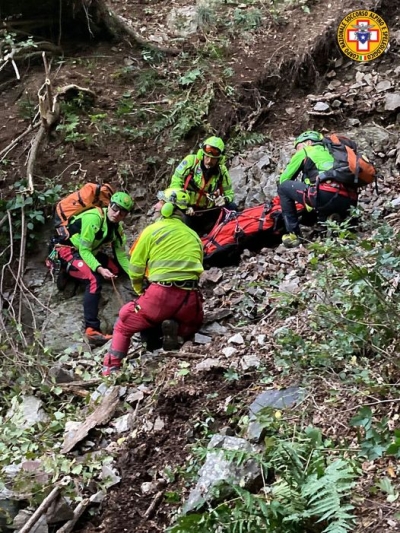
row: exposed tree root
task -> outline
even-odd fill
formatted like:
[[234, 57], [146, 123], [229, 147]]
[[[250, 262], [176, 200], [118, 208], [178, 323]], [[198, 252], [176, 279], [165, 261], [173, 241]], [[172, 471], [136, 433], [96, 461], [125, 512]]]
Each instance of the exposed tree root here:
[[121, 38], [121, 36], [126, 35], [133, 39], [137, 43], [142, 46], [170, 55], [176, 55], [180, 54], [182, 50], [168, 47], [157, 46], [157, 45], [144, 39], [137, 33], [133, 29], [129, 20], [115, 13], [110, 7], [105, 0], [96, 0], [97, 9], [101, 18], [112, 35], [116, 38]]
[[29, 155], [27, 165], [27, 175], [28, 185], [27, 192], [32, 194], [34, 190], [33, 176], [34, 174], [34, 167], [40, 145], [43, 140], [59, 121], [60, 117], [60, 105], [59, 100], [70, 92], [75, 93], [86, 93], [94, 100], [96, 95], [92, 90], [78, 86], [74, 84], [70, 84], [62, 88], [53, 96], [52, 86], [49, 75], [49, 69], [43, 52], [43, 58], [45, 69], [45, 82], [38, 91], [39, 111], [41, 120], [39, 130], [34, 139], [32, 145]]

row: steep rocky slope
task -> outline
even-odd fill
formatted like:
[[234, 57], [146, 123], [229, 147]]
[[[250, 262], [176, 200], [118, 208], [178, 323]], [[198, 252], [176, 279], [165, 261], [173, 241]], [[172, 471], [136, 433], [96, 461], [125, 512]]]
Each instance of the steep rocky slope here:
[[[362, 199], [366, 218], [385, 218], [394, 225], [398, 215], [387, 204], [398, 196], [398, 108], [390, 102], [398, 92], [399, 46], [399, 8], [391, 2], [298, 2], [286, 9], [264, 12], [261, 27], [231, 32], [229, 43], [223, 42], [221, 20], [239, 18], [253, 5], [218, 4], [218, 26], [182, 37], [165, 25], [171, 9], [185, 7], [184, 3], [157, 2], [147, 3], [120, 0], [108, 3], [111, 9], [132, 24], [135, 33], [156, 46], [149, 57], [129, 38], [118, 42], [68, 43], [63, 61], [52, 63], [52, 86], [62, 88], [72, 83], [96, 92], [82, 115], [67, 105], [60, 127], [43, 143], [36, 160], [34, 182], [37, 189], [53, 188], [55, 181], [65, 187], [90, 179], [111, 180], [127, 188], [137, 198], [137, 210], [128, 230], [133, 240], [153, 199], [155, 191], [165, 185], [175, 162], [210, 130], [227, 138], [232, 168], [247, 170], [237, 177], [238, 194], [252, 202], [263, 199], [252, 195], [255, 187], [264, 187], [266, 178], [274, 180], [289, 157], [291, 139], [305, 128], [351, 132], [379, 163], [383, 174], [379, 199], [366, 190]], [[210, 272], [204, 283], [208, 321], [202, 333], [213, 340], [186, 346], [179, 354], [146, 354], [138, 344], [133, 345], [133, 355], [142, 354], [138, 367], [131, 366], [118, 382], [131, 389], [143, 385], [134, 398], [120, 403], [120, 414], [131, 414], [131, 424], [126, 432], [108, 425], [105, 438], [100, 431], [93, 436], [94, 445], [82, 446], [77, 456], [104, 446], [115, 455], [121, 482], [113, 487], [94, 518], [87, 513], [76, 529], [82, 531], [163, 532], [192, 487], [186, 479], [191, 469], [199, 466], [190, 446], [199, 441], [206, 445], [211, 434], [222, 430], [241, 436], [249, 405], [262, 390], [301, 386], [308, 392], [300, 405], [282, 416], [286, 424], [318, 426], [325, 438], [339, 444], [356, 443], [356, 432], [348, 422], [364, 403], [376, 405], [375, 416], [390, 426], [398, 419], [396, 404], [383, 403], [394, 396], [394, 388], [377, 389], [375, 383], [398, 384], [398, 370], [389, 359], [370, 364], [368, 358], [340, 361], [333, 369], [302, 368], [300, 355], [291, 365], [276, 337], [281, 329], [293, 324], [307, 339], [309, 312], [296, 297], [312, 276], [313, 251], [302, 247], [297, 253], [273, 248], [254, 254], [245, 252], [240, 266]], [[9, 65], [1, 74], [5, 79], [0, 137], [2, 199], [13, 197], [16, 177], [26, 176], [26, 159], [34, 133], [28, 132], [14, 148], [9, 143], [26, 130], [35, 113], [36, 94], [44, 79], [40, 63], [22, 70], [22, 81], [9, 83], [14, 74]], [[342, 58], [334, 39], [338, 21], [353, 8], [377, 9], [388, 22], [392, 35], [390, 51], [381, 58], [364, 66]], [[398, 530], [398, 504], [376, 489], [379, 480], [389, 476], [396, 492], [398, 471], [390, 458], [364, 461], [358, 480], [356, 503], [357, 525], [354, 531], [379, 531]], [[150, 117], [177, 112], [177, 101], [165, 89], [171, 79], [178, 80], [195, 70], [193, 50], [202, 50], [205, 45], [211, 46], [197, 81], [196, 93], [202, 100], [204, 115], [196, 116], [187, 132], [175, 139], [173, 122], [153, 136], [140, 135]], [[36, 295], [35, 285], [48, 284], [42, 261], [45, 254], [45, 238], [42, 251], [30, 258], [29, 286]], [[67, 369], [90, 371], [95, 377], [102, 353], [85, 358], [78, 349], [66, 364]], [[259, 176], [249, 171], [265, 152], [272, 162]], [[167, 47], [185, 50], [183, 60], [170, 53], [158, 61], [154, 50]], [[287, 305], [274, 294], [276, 288], [290, 295]], [[363, 367], [369, 371], [370, 386], [362, 375]], [[92, 496], [91, 486], [84, 486], [83, 495]], [[345, 375], [356, 375], [350, 386]], [[193, 89], [183, 84], [187, 98]], [[221, 74], [224, 69], [233, 69], [228, 77]], [[48, 308], [57, 310], [56, 302], [51, 301]], [[248, 148], [253, 144], [262, 145], [249, 152]], [[51, 329], [50, 336], [63, 338]], [[372, 226], [361, 227], [372, 233]], [[145, 70], [149, 78], [140, 77]]]

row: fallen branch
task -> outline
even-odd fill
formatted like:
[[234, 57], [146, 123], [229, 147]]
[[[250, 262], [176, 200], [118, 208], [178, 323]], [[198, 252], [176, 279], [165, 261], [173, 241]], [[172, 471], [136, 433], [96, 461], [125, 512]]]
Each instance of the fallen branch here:
[[73, 518], [64, 524], [61, 528], [56, 531], [56, 533], [70, 533], [73, 529], [76, 523], [80, 517], [89, 505], [90, 501], [89, 499], [83, 499], [75, 509]]
[[350, 408], [339, 412], [343, 413], [359, 409], [362, 407], [369, 406], [374, 406], [386, 403], [395, 403], [400, 402], [400, 398], [395, 398], [391, 399], [387, 399], [381, 400], [374, 402], [359, 404]]
[[29, 133], [34, 129], [40, 126], [40, 122], [36, 122], [35, 124], [31, 124], [27, 129], [2, 150], [0, 152], [1, 162], [8, 154], [19, 142], [21, 140]]
[[60, 387], [67, 390], [70, 388], [78, 387], [81, 388], [90, 387], [96, 385], [97, 385], [102, 382], [102, 378], [95, 378], [85, 381], [74, 381], [66, 383], [60, 383], [56, 385]]
[[60, 487], [56, 486], [50, 493], [42, 502], [41, 504], [25, 524], [19, 531], [19, 533], [28, 533], [33, 527], [38, 520], [45, 512], [50, 504], [58, 495], [60, 491]]
[[103, 380], [96, 378], [86, 382], [82, 381], [78, 381], [65, 383], [57, 383], [57, 387], [62, 388], [64, 392], [68, 392], [76, 395], [77, 396], [85, 398], [90, 394], [88, 390], [85, 389], [85, 387], [89, 387], [93, 385], [97, 385]]
[[170, 99], [166, 98], [164, 99], [163, 99], [156, 101], [143, 102], [141, 105], [155, 105], [167, 103], [170, 103]]
[[174, 352], [172, 351], [170, 352], [160, 352], [159, 356], [165, 356], [178, 358], [197, 359], [204, 359], [205, 357], [204, 355], [196, 354], [185, 352], [178, 351]]
[[164, 490], [160, 491], [155, 495], [155, 496], [152, 502], [144, 514], [144, 518], [150, 518], [153, 514], [157, 505], [158, 505], [164, 493]]
[[336, 115], [342, 112], [340, 111], [342, 110], [331, 110], [331, 111], [324, 112], [326, 111], [307, 111], [307, 114], [314, 116], [329, 116]]
[[58, 101], [60, 96], [65, 96], [66, 93], [72, 91], [80, 92], [90, 94], [95, 100], [96, 96], [95, 92], [87, 88], [81, 87], [75, 84], [69, 84], [58, 90], [56, 97]]
[[116, 386], [110, 392], [110, 393], [103, 397], [102, 402], [77, 429], [66, 434], [61, 452], [63, 454], [67, 453], [73, 449], [79, 442], [86, 438], [90, 430], [97, 426], [106, 424], [110, 420], [114, 413], [120, 402], [119, 397], [120, 391], [120, 387]]

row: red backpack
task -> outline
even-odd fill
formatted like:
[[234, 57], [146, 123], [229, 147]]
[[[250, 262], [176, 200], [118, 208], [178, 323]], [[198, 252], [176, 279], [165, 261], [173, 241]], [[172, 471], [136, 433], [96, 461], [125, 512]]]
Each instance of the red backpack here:
[[322, 144], [329, 150], [334, 159], [334, 163], [332, 169], [319, 173], [319, 179], [321, 182], [331, 180], [338, 182], [351, 187], [362, 187], [374, 183], [377, 187], [377, 174], [374, 166], [365, 155], [359, 155], [357, 144], [345, 136], [335, 134], [323, 137]]

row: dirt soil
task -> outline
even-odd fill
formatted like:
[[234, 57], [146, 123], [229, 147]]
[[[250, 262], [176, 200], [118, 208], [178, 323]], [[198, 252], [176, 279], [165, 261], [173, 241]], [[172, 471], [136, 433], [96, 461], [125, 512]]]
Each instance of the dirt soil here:
[[[146, 213], [157, 191], [166, 185], [174, 164], [196, 146], [206, 133], [212, 131], [230, 141], [238, 131], [255, 131], [277, 141], [298, 134], [305, 129], [340, 129], [348, 117], [341, 115], [320, 118], [308, 114], [309, 104], [305, 98], [308, 93], [317, 94], [328, 83], [326, 74], [341, 55], [335, 42], [335, 29], [339, 20], [355, 8], [375, 8], [389, 24], [398, 20], [399, 8], [390, 2], [340, 0], [328, 3], [323, 0], [298, 3], [275, 16], [264, 14], [262, 27], [252, 33], [234, 34], [224, 54], [226, 66], [235, 70], [230, 83], [234, 89], [234, 96], [228, 96], [218, 86], [218, 78], [211, 62], [203, 84], [214, 83], [215, 95], [204, 118], [204, 125], [195, 127], [182, 139], [172, 144], [167, 133], [148, 138], [131, 137], [128, 129], [144, 127], [147, 115], [137, 122], [132, 121], [140, 108], [152, 111], [154, 101], [163, 107], [166, 96], [162, 84], [152, 85], [149, 91], [138, 92], [140, 70], [149, 67], [143, 60], [142, 49], [130, 36], [118, 40], [79, 40], [75, 37], [62, 42], [64, 53], [63, 60], [53, 59], [50, 78], [55, 89], [74, 84], [95, 91], [96, 99], [84, 112], [79, 124], [73, 132], [78, 136], [72, 141], [66, 141], [67, 128], [51, 131], [39, 151], [35, 166], [34, 181], [36, 189], [45, 189], [52, 182], [61, 183], [66, 189], [88, 180], [111, 181], [127, 189], [136, 199], [136, 217]], [[189, 375], [172, 389], [166, 378], [159, 388], [151, 418], [161, 417], [166, 424], [161, 431], [149, 433], [141, 429], [129, 442], [118, 461], [122, 482], [111, 490], [98, 515], [84, 517], [75, 530], [84, 533], [104, 532], [151, 533], [164, 531], [180, 503], [163, 500], [150, 510], [155, 494], [142, 495], [141, 484], [158, 478], [168, 465], [172, 472], [185, 463], [190, 455], [189, 446], [201, 435], [205, 412], [213, 413], [211, 428], [220, 430], [229, 420], [224, 407], [227, 397], [248, 405], [260, 389], [251, 373], [237, 381], [222, 381], [219, 371]], [[4, 157], [4, 150], [15, 139], [26, 131], [36, 112], [37, 92], [44, 81], [43, 65], [38, 60], [20, 64], [21, 80], [17, 82], [10, 65], [0, 73], [0, 151], [3, 157], [0, 167], [0, 198], [5, 201], [14, 195], [14, 181], [26, 175], [26, 162], [33, 137], [30, 132]], [[172, 6], [183, 6], [187, 2], [115, 0], [109, 3], [115, 12], [127, 17], [127, 13], [134, 13], [133, 27], [145, 40], [158, 33]], [[195, 57], [195, 51], [211, 37], [200, 31], [181, 41], [170, 40], [169, 46], [186, 50], [186, 64], [189, 68]], [[178, 70], [176, 56], [167, 54], [162, 62], [155, 66], [159, 76], [167, 82], [171, 72]], [[127, 94], [134, 95], [135, 103], [129, 113], [121, 115], [121, 106]], [[188, 491], [184, 476], [178, 476], [168, 491]], [[362, 531], [383, 531], [373, 519], [373, 527]], [[294, 116], [286, 113], [287, 107], [296, 109]], [[301, 5], [309, 7], [311, 15], [302, 10]], [[392, 66], [400, 65], [398, 53]], [[370, 516], [377, 517], [377, 510], [372, 508]], [[224, 3], [220, 9], [227, 9], [231, 3]], [[276, 385], [286, 386], [284, 379]], [[134, 218], [131, 229], [134, 236]], [[164, 370], [168, 376], [168, 363]]]
[[[111, 42], [98, 39], [91, 41], [64, 40], [62, 60], [55, 58], [51, 64], [50, 79], [55, 93], [72, 84], [95, 91], [95, 101], [69, 102], [77, 93], [68, 93], [66, 98], [68, 109], [56, 131], [51, 130], [36, 160], [34, 179], [36, 189], [47, 188], [51, 179], [70, 188], [75, 183], [90, 180], [106, 180], [125, 188], [135, 196], [138, 214], [146, 212], [150, 196], [167, 183], [174, 167], [182, 156], [196, 148], [205, 135], [212, 132], [223, 137], [228, 142], [239, 132], [253, 131], [265, 134], [267, 139], [276, 141], [299, 133], [306, 128], [329, 126], [326, 118], [307, 116], [305, 95], [316, 92], [326, 84], [326, 74], [340, 53], [335, 41], [335, 29], [342, 16], [356, 8], [371, 6], [374, 2], [341, 1], [330, 4], [328, 15], [325, 2], [304, 2], [313, 13], [308, 14], [297, 4], [279, 14], [264, 14], [261, 27], [250, 33], [242, 30], [230, 36], [229, 44], [216, 41], [223, 57], [223, 68], [232, 68], [234, 73], [229, 82], [235, 92], [229, 97], [221, 88], [220, 67], [210, 66], [204, 77], [204, 84], [212, 84], [214, 92], [209, 111], [204, 114], [202, 126], [192, 128], [182, 139], [170, 143], [171, 130], [166, 129], [165, 134], [142, 138], [131, 131], [144, 127], [153, 113], [162, 111], [169, 96], [163, 86], [172, 74], [192, 69], [196, 51], [206, 40], [217, 37], [200, 32], [190, 36], [175, 49], [187, 49], [186, 58], [178, 64], [175, 55], [165, 54], [163, 63], [145, 63], [140, 46], [131, 38]], [[26, 177], [26, 165], [34, 135], [28, 132], [11, 151], [4, 150], [27, 129], [37, 112], [37, 92], [46, 79], [41, 59], [36, 57], [27, 64], [20, 64], [21, 81], [17, 81], [11, 64], [0, 72], [0, 88], [3, 105], [1, 111], [0, 142], [2, 161], [0, 168], [0, 195], [4, 200], [12, 196], [14, 179]], [[131, 0], [112, 1], [112, 10], [120, 14], [135, 13], [134, 25], [142, 37], [151, 39], [166, 18], [172, 6], [184, 6], [185, 2], [154, 1], [150, 3]], [[146, 82], [140, 76], [142, 69], [149, 75], [158, 75], [156, 83]], [[346, 117], [337, 116], [330, 120], [337, 129]], [[294, 117], [284, 111], [289, 107], [296, 109]], [[79, 123], [74, 127], [74, 117], [79, 114]], [[152, 108], [154, 101], [162, 107]]]
[[[87, 526], [82, 531], [106, 531], [112, 533], [117, 533], [123, 528], [128, 531], [143, 532], [147, 531], [151, 532], [162, 531], [170, 524], [171, 516], [178, 508], [177, 503], [161, 503], [147, 518], [146, 513], [154, 500], [156, 494], [143, 495], [140, 488], [143, 483], [160, 479], [169, 468], [172, 473], [190, 457], [190, 446], [199, 438], [203, 436], [201, 423], [207, 413], [212, 413], [212, 422], [209, 426], [209, 431], [226, 426], [230, 417], [224, 408], [224, 403], [228, 397], [234, 397], [237, 402], [243, 401], [247, 404], [253, 393], [254, 387], [250, 375], [237, 382], [222, 382], [222, 368], [207, 373], [201, 380], [201, 388], [198, 376], [191, 377], [173, 389], [168, 388], [162, 390], [157, 400], [152, 418], [161, 418], [165, 424], [162, 430], [148, 434], [143, 430], [131, 442], [119, 459], [118, 467], [123, 474], [123, 480], [117, 489], [110, 492], [103, 515], [93, 522], [93, 526], [99, 523], [99, 529]], [[174, 474], [176, 478], [175, 482], [167, 487], [160, 482], [160, 489], [169, 492], [180, 491], [187, 496], [190, 487], [185, 485], [185, 477]]]

